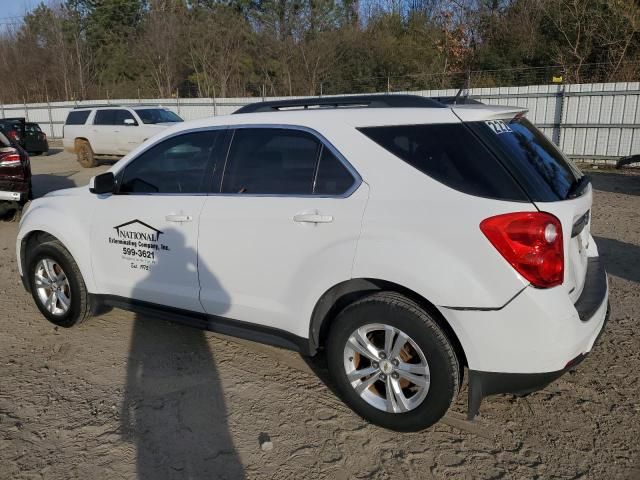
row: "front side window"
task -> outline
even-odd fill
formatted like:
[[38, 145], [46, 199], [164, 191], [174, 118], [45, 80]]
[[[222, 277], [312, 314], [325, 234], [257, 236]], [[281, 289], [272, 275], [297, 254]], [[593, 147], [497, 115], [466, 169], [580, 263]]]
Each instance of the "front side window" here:
[[116, 110], [115, 121], [115, 125], [137, 125], [137, 122], [133, 116], [129, 111], [125, 110]]
[[195, 194], [204, 192], [209, 177], [208, 173], [212, 171], [213, 153], [216, 143], [222, 134], [219, 130], [206, 131], [189, 133], [168, 139], [150, 148], [126, 166], [120, 182], [119, 193], [128, 194], [147, 194], [151, 193], [170, 194]]
[[97, 110], [95, 116], [94, 121], [94, 125], [115, 125], [115, 122], [117, 110], [110, 109], [106, 110]]

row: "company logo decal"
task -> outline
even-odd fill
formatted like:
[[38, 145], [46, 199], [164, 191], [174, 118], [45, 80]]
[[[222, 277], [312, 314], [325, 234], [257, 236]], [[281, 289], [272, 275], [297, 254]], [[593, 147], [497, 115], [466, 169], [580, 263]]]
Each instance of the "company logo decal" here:
[[169, 247], [160, 241], [164, 232], [138, 219], [135, 219], [113, 227], [115, 233], [109, 236], [108, 241], [110, 245], [118, 245], [121, 249], [120, 255], [122, 259], [128, 262], [129, 268], [133, 269], [148, 270], [157, 263], [159, 253], [165, 251], [170, 251]]

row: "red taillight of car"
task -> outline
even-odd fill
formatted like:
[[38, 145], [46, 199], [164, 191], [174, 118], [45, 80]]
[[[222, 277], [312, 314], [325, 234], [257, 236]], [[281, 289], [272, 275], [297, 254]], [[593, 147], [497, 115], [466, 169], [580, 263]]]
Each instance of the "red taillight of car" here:
[[21, 163], [21, 158], [18, 152], [13, 148], [5, 148], [0, 150], [0, 167], [10, 167], [19, 166]]
[[484, 234], [501, 255], [525, 278], [534, 286], [540, 288], [548, 288], [562, 284], [564, 275], [564, 261], [562, 227], [560, 221], [553, 215], [541, 212], [517, 212], [490, 217], [481, 222], [480, 228]]

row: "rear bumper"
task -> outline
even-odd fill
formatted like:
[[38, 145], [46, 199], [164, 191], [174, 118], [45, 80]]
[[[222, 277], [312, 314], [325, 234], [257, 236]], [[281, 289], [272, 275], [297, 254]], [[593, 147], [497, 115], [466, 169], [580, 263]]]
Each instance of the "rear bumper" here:
[[0, 201], [6, 201], [22, 203], [27, 201], [28, 193], [29, 192], [9, 191], [0, 190]]
[[[572, 315], [551, 316], [551, 310], [547, 316], [537, 316], [551, 308], [562, 313], [565, 306], [554, 293], [547, 298], [538, 296], [546, 291], [532, 289], [523, 299], [515, 298], [513, 307], [508, 305], [501, 309], [508, 312], [509, 333], [511, 337], [508, 341], [503, 332], [487, 330], [484, 336], [478, 334], [475, 339], [468, 339], [468, 332], [462, 331], [466, 338], [460, 341], [465, 349], [465, 341], [473, 341], [471, 360], [468, 356], [469, 370], [469, 418], [473, 418], [478, 412], [482, 398], [493, 394], [508, 393], [524, 395], [545, 387], [581, 362], [591, 350], [602, 332], [609, 315], [608, 286], [605, 270], [599, 257], [591, 257], [589, 261], [584, 290], [575, 305], [571, 305]], [[505, 328], [500, 310], [495, 313], [494, 326]], [[476, 350], [480, 347], [485, 349], [485, 359], [477, 359]], [[487, 328], [493, 320], [482, 321], [476, 318], [478, 326]], [[535, 309], [531, 298], [538, 300]], [[484, 364], [493, 368], [477, 367]]]

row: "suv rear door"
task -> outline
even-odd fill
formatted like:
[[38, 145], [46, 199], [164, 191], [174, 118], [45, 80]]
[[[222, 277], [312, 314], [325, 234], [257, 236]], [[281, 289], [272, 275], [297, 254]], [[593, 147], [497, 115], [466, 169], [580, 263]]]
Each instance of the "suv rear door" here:
[[352, 265], [369, 188], [334, 148], [313, 133], [292, 127], [244, 127], [235, 129], [225, 165], [214, 178], [214, 189], [204, 205], [200, 220], [198, 259], [202, 305], [207, 313], [281, 329], [304, 337], [308, 336], [308, 320], [316, 300], [330, 287], [351, 277]]

